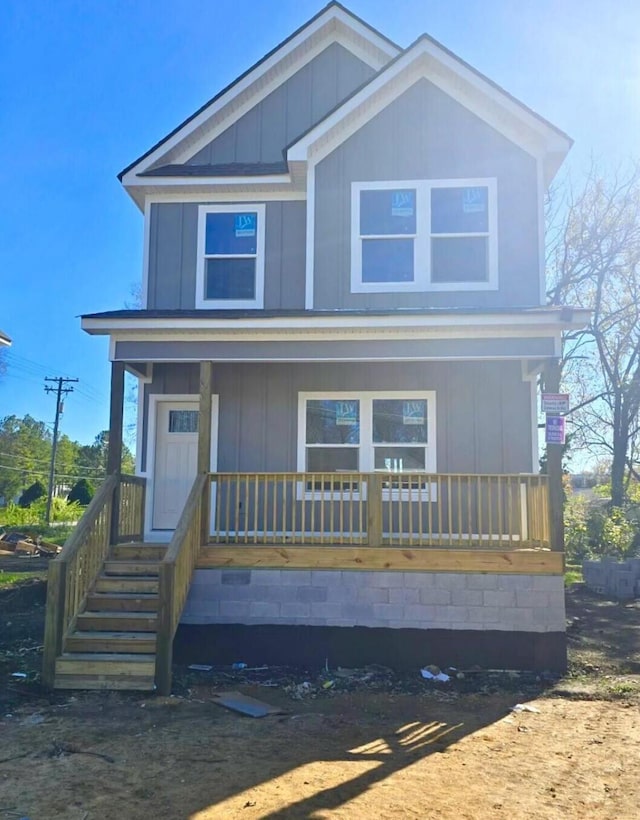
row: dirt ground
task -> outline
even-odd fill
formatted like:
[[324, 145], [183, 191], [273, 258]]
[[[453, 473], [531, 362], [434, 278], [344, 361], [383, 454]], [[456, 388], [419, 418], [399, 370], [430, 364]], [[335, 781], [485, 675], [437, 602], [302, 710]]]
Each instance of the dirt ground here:
[[[0, 593], [0, 819], [27, 817], [31, 820], [211, 820], [215, 818], [439, 818], [596, 818], [637, 819], [640, 815], [640, 604], [617, 604], [593, 596], [577, 585], [567, 595], [571, 668], [564, 678], [468, 670], [463, 678], [440, 684], [426, 683], [418, 675], [402, 678], [379, 666], [359, 671], [274, 669], [234, 672], [228, 668], [202, 672], [176, 669], [176, 695], [168, 699], [141, 694], [44, 692], [39, 682], [45, 585], [34, 583]], [[221, 688], [239, 690], [281, 708], [284, 713], [254, 720], [223, 709], [212, 701]], [[536, 711], [510, 712], [517, 702]]]

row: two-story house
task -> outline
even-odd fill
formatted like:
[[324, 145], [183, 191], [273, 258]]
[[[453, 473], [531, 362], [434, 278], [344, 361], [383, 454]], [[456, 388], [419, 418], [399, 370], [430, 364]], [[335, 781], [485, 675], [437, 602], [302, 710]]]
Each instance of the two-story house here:
[[[543, 196], [572, 143], [565, 134], [425, 34], [404, 50], [336, 2], [329, 5], [121, 173], [122, 184], [145, 217], [142, 308], [84, 315], [81, 324], [88, 333], [109, 335], [112, 379], [110, 480], [56, 566], [50, 604], [49, 680], [59, 686], [170, 687], [172, 641], [180, 622], [180, 646], [198, 646], [197, 660], [331, 663], [424, 663], [562, 669], [566, 661], [561, 530], [546, 476], [538, 475], [537, 386], [541, 371], [554, 389], [563, 331], [585, 324], [585, 312], [545, 306]], [[124, 370], [139, 380], [137, 478], [119, 477]], [[78, 562], [90, 568], [78, 582]]]

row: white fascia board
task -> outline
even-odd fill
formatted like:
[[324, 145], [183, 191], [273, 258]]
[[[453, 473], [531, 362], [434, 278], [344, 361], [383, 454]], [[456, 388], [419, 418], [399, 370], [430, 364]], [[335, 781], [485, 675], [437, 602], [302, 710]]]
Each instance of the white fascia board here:
[[[359, 107], [415, 63], [420, 74], [457, 100], [532, 155], [566, 155], [572, 144], [569, 139], [537, 117], [529, 110], [426, 37], [416, 44], [356, 94], [288, 149], [287, 158], [289, 162], [306, 161], [319, 142], [338, 126], [345, 117], [356, 112]], [[381, 110], [370, 105], [363, 111], [358, 123], [359, 128]], [[349, 136], [355, 129], [345, 129], [331, 145], [331, 151]], [[531, 134], [528, 140], [517, 134], [513, 124], [517, 122]], [[407, 89], [401, 84], [394, 90], [393, 99]], [[384, 98], [382, 108], [391, 101]], [[416, 79], [411, 75], [411, 83]]]
[[440, 316], [402, 315], [375, 316], [355, 315], [244, 318], [240, 319], [194, 318], [82, 318], [81, 328], [92, 335], [104, 335], [121, 332], [209, 332], [224, 331], [233, 335], [240, 331], [248, 331], [256, 333], [274, 331], [278, 332], [297, 331], [308, 332], [319, 331], [333, 332], [341, 330], [354, 331], [360, 329], [369, 330], [435, 328], [467, 328], [467, 334], [486, 328], [509, 330], [515, 328], [529, 329], [536, 334], [546, 327], [554, 334], [570, 329], [580, 329], [588, 323], [590, 311], [578, 309], [572, 311], [572, 318], [562, 319], [559, 311], [530, 314], [513, 313], [493, 314], [444, 314]]
[[211, 187], [214, 191], [216, 186], [225, 186], [233, 188], [243, 186], [290, 185], [292, 181], [289, 173], [282, 174], [251, 176], [221, 176], [217, 177], [207, 176], [168, 176], [136, 177], [135, 181], [127, 184], [127, 189], [141, 187], [147, 188], [152, 187], [170, 188], [178, 186], [192, 187], [198, 185]]
[[[361, 59], [365, 60], [377, 70], [400, 52], [396, 47], [339, 8], [330, 7], [269, 57], [258, 65], [244, 77], [229, 88], [227, 92], [212, 102], [178, 131], [135, 165], [124, 175], [122, 182], [125, 187], [132, 185], [136, 175], [154, 165], [184, 143], [213, 117], [236, 99], [256, 86], [255, 93], [250, 93], [246, 101], [232, 112], [230, 118], [225, 117], [216, 129], [218, 133], [225, 129], [302, 67], [334, 40], [350, 48]], [[206, 134], [189, 143], [185, 158], [178, 154], [175, 161], [180, 162], [198, 152], [203, 145], [215, 138], [216, 133], [208, 130]], [[365, 48], [357, 48], [357, 40], [367, 42], [380, 53], [377, 58]], [[352, 47], [349, 43], [349, 32], [353, 33], [356, 41]], [[270, 81], [267, 77], [272, 71], [275, 75]], [[298, 49], [304, 52], [299, 55], [293, 55]], [[315, 37], [318, 43], [307, 43]], [[341, 27], [336, 34], [337, 23]], [[310, 48], [304, 49], [305, 42]]]

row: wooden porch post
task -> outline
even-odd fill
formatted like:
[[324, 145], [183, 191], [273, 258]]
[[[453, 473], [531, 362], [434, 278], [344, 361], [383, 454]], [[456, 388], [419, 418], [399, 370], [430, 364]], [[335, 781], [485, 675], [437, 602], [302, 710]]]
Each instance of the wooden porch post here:
[[109, 435], [107, 462], [107, 474], [117, 473], [121, 471], [122, 448], [123, 442], [123, 415], [124, 393], [124, 362], [113, 362], [111, 375], [110, 412]]
[[[212, 383], [213, 366], [211, 361], [202, 361], [200, 365], [200, 381], [198, 444], [197, 469], [199, 474], [210, 472], [211, 466], [210, 458], [211, 450]], [[200, 544], [206, 544], [209, 539], [210, 482], [206, 481], [203, 491], [200, 510]]]
[[[564, 529], [563, 512], [564, 496], [562, 476], [562, 456], [563, 446], [559, 444], [547, 444], [547, 463], [549, 494], [549, 520], [550, 546], [553, 551], [564, 551]], [[551, 393], [558, 393], [560, 389], [560, 363], [558, 359], [551, 359], [546, 363], [544, 371], [544, 391]]]
[[212, 361], [200, 362], [200, 376], [199, 385], [200, 389], [199, 406], [198, 447], [197, 464], [197, 473], [210, 472], [211, 432], [212, 390]]
[[[110, 409], [109, 436], [107, 458], [107, 475], [119, 474], [121, 469], [123, 442], [123, 417], [124, 395], [124, 362], [113, 362], [111, 374]], [[111, 509], [110, 544], [117, 544], [119, 528], [119, 484], [115, 489]]]

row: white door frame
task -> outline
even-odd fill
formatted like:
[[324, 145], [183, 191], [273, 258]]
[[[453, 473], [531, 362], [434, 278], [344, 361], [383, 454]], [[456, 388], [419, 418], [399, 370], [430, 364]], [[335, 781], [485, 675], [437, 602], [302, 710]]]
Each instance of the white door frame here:
[[[145, 524], [145, 540], [154, 541], [170, 541], [174, 530], [153, 530], [153, 501], [155, 469], [155, 454], [158, 404], [162, 402], [172, 403], [185, 402], [199, 404], [199, 394], [164, 394], [154, 393], [149, 395], [147, 435], [146, 483]], [[211, 423], [211, 441], [209, 471], [215, 472], [217, 468], [218, 442], [218, 421], [219, 399], [218, 394], [212, 394]]]

